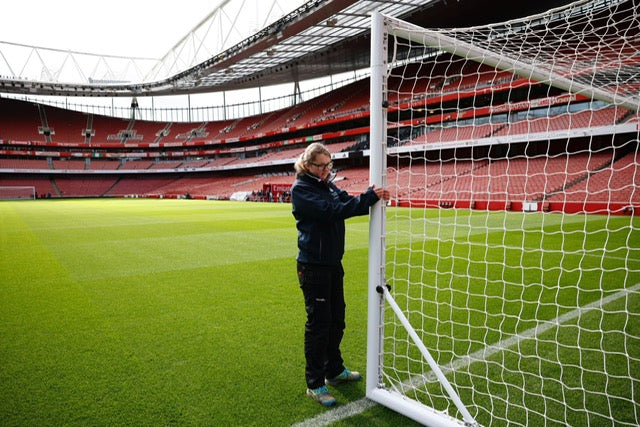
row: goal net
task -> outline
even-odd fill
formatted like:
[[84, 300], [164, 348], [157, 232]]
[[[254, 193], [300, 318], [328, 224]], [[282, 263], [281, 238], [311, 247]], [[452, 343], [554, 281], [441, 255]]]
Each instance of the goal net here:
[[36, 194], [35, 187], [31, 186], [0, 186], [0, 200], [15, 200], [24, 199], [33, 200], [36, 198]]
[[432, 425], [640, 425], [640, 218], [640, 141], [640, 25], [638, 1], [588, 0], [508, 23], [461, 29], [429, 30], [375, 13], [372, 20], [370, 183], [387, 187], [393, 196], [390, 205], [372, 208], [370, 227], [367, 397], [422, 423]]

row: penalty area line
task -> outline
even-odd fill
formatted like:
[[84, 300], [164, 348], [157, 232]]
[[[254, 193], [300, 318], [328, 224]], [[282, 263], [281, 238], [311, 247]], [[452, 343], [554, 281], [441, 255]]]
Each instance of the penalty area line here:
[[[445, 375], [459, 369], [465, 368], [471, 364], [488, 358], [506, 349], [517, 345], [521, 342], [538, 336], [551, 329], [573, 320], [589, 311], [603, 306], [626, 296], [630, 293], [640, 291], [640, 282], [630, 288], [623, 289], [599, 300], [561, 315], [549, 321], [542, 322], [537, 326], [488, 346], [482, 349], [444, 365], [441, 370]], [[359, 414], [379, 404], [365, 397], [356, 401], [336, 407], [314, 417], [292, 425], [296, 427], [326, 426]], [[426, 383], [437, 380], [435, 373], [431, 372], [416, 381], [407, 381], [405, 385], [411, 384], [410, 388], [418, 388]]]

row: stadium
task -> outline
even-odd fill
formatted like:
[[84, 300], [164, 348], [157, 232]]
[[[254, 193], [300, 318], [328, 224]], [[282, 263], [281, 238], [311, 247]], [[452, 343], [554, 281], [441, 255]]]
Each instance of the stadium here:
[[[636, 425], [640, 424], [640, 174], [640, 8], [636, 0], [541, 1], [537, 2], [414, 0], [400, 2], [361, 0], [313, 0], [266, 18], [259, 29], [220, 45], [209, 34], [234, 35], [234, 26], [222, 27], [223, 16], [236, 23], [248, 2], [223, 1], [160, 59], [105, 56], [0, 41], [0, 283], [2, 425], [418, 425]], [[366, 379], [339, 389], [337, 407], [326, 410], [304, 396], [303, 302], [295, 275], [296, 234], [289, 194], [296, 177], [293, 165], [311, 142], [322, 142], [331, 150], [336, 185], [356, 196], [373, 184], [388, 188], [392, 199], [371, 209], [371, 216], [348, 220], [345, 287], [348, 309], [344, 352]], [[271, 11], [281, 6], [275, 1], [257, 2]]]

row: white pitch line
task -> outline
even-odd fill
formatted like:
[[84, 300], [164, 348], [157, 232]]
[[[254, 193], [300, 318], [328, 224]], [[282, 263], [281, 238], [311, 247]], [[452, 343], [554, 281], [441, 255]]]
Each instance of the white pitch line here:
[[[640, 282], [630, 288], [621, 290], [616, 293], [557, 317], [550, 321], [545, 322], [535, 327], [488, 346], [471, 354], [451, 362], [441, 368], [444, 374], [467, 367], [472, 363], [488, 358], [508, 348], [516, 345], [523, 341], [533, 338], [553, 328], [577, 318], [582, 314], [593, 309], [598, 308], [632, 293], [640, 290]], [[293, 427], [308, 427], [327, 426], [333, 423], [359, 414], [377, 404], [365, 397], [345, 405], [332, 409], [317, 416], [293, 425]], [[416, 382], [407, 380], [407, 384], [411, 384], [411, 388], [416, 388], [427, 382], [433, 382], [436, 378], [435, 373], [431, 372]]]

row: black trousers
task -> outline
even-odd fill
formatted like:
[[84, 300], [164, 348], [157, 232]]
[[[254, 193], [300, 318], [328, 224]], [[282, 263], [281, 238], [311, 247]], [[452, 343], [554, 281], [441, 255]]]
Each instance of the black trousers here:
[[343, 288], [344, 271], [342, 265], [332, 266], [323, 266], [299, 263], [297, 267], [299, 283], [304, 296], [307, 319], [305, 326], [304, 347], [306, 362], [305, 374], [307, 386], [311, 388], [317, 388], [323, 385], [325, 378], [331, 378], [336, 376], [344, 370], [343, 360], [341, 355], [340, 346], [343, 337], [345, 326], [345, 304]]

